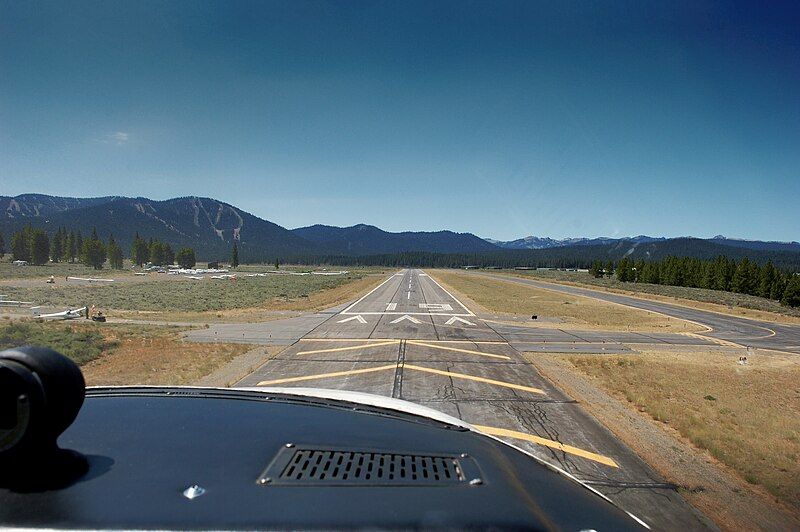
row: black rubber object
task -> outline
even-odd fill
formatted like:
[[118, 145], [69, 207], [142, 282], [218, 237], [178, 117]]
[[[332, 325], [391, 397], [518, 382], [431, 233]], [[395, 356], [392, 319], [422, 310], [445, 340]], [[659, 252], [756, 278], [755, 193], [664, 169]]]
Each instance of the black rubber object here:
[[79, 367], [68, 358], [49, 348], [29, 346], [0, 351], [0, 484], [8, 485], [20, 483], [46, 485], [52, 482], [59, 484], [83, 469], [82, 460], [76, 453], [60, 450], [56, 443], [58, 438], [74, 421], [83, 404], [85, 393], [85, 382]]

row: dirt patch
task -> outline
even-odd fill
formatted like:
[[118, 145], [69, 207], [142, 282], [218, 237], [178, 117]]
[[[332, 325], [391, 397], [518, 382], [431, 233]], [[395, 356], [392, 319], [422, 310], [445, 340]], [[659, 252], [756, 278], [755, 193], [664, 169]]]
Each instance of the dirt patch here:
[[222, 365], [212, 372], [194, 383], [199, 386], [224, 387], [234, 386], [243, 378], [252, 373], [261, 366], [284, 350], [288, 346], [258, 346], [234, 358], [227, 363]]
[[[500, 318], [523, 317], [525, 321], [521, 324], [528, 326], [567, 329], [654, 332], [699, 332], [707, 329], [696, 324], [657, 313], [636, 309], [591, 298], [570, 295], [520, 284], [515, 282], [476, 276], [461, 272], [439, 270], [433, 273], [437, 280], [459, 294], [464, 295], [486, 313], [496, 315]], [[535, 314], [543, 323], [531, 322], [530, 316]]]
[[[624, 385], [607, 383], [604, 377], [590, 375], [607, 370], [591, 371], [589, 367], [621, 368], [612, 372], [627, 375], [629, 366], [620, 362], [630, 356], [606, 356], [578, 357], [571, 355], [529, 353], [525, 355], [540, 372], [573, 397], [669, 481], [679, 486], [684, 497], [725, 530], [757, 529], [799, 529], [800, 514], [797, 504], [797, 462], [777, 466], [772, 460], [786, 449], [785, 443], [774, 445], [782, 437], [774, 434], [786, 430], [796, 412], [792, 403], [762, 403], [770, 420], [776, 415], [783, 416], [784, 426], [767, 421], [768, 429], [763, 434], [751, 434], [752, 429], [736, 430], [719, 423], [703, 422], [706, 418], [732, 415], [722, 410], [731, 408], [716, 403], [728, 404], [726, 376], [720, 376], [720, 366], [702, 364], [703, 358], [724, 359], [724, 366], [736, 366], [737, 357], [728, 350], [717, 348], [689, 352], [684, 348], [668, 348], [637, 356], [648, 356], [653, 359], [665, 358], [662, 371], [646, 366]], [[731, 455], [723, 455], [724, 463], [708, 450], [699, 448], [686, 434], [679, 419], [695, 424], [707, 434], [718, 434], [717, 445], [731, 450], [744, 447], [747, 458], [755, 469], [747, 481], [738, 463], [734, 468]], [[738, 399], [733, 401], [733, 412], [744, 425], [759, 425], [756, 416], [744, 412], [764, 411], [756, 397], [764, 392], [759, 385], [738, 386]], [[669, 392], [659, 403], [677, 417], [668, 419], [666, 414], [661, 414], [663, 421], [657, 421], [647, 407], [627, 399], [654, 390], [664, 390], [663, 379], [670, 381]], [[787, 359], [775, 353], [775, 359], [765, 364], [777, 370]], [[702, 369], [695, 370], [674, 364], [689, 359]], [[770, 488], [752, 482], [772, 478]], [[716, 412], [702, 412], [709, 406], [704, 403], [715, 403]], [[775, 492], [777, 479], [782, 482], [778, 497]], [[793, 394], [798, 380], [787, 391]], [[581, 359], [595, 360], [581, 366]], [[705, 375], [706, 366], [713, 376]]]

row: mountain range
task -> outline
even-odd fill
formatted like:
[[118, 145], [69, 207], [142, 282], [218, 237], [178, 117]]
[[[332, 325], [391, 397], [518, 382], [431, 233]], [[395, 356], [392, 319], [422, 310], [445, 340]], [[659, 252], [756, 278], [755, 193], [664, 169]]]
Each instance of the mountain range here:
[[29, 224], [53, 232], [62, 227], [88, 234], [95, 228], [104, 239], [111, 233], [127, 251], [136, 233], [145, 238], [156, 238], [169, 243], [176, 249], [183, 246], [194, 247], [200, 260], [228, 259], [233, 241], [237, 241], [242, 261], [268, 261], [277, 258], [384, 255], [408, 252], [471, 254], [510, 252], [515, 256], [528, 250], [560, 250], [558, 256], [595, 256], [614, 260], [623, 256], [655, 258], [668, 254], [705, 257], [723, 254], [734, 256], [749, 255], [757, 260], [773, 253], [800, 253], [800, 242], [768, 242], [731, 239], [720, 236], [708, 239], [639, 236], [627, 238], [610, 237], [555, 239], [531, 236], [511, 241], [483, 239], [472, 234], [448, 231], [424, 232], [388, 232], [370, 225], [360, 224], [349, 227], [314, 225], [290, 230], [216, 199], [197, 197], [182, 197], [160, 201], [139, 197], [110, 196], [95, 198], [58, 197], [40, 194], [24, 194], [14, 197], [0, 196], [0, 231], [9, 247], [11, 234]]
[[[611, 244], [619, 242], [629, 242], [637, 244], [656, 242], [662, 242], [668, 240], [676, 240], [676, 238], [654, 237], [643, 235], [616, 238], [610, 237], [553, 239], [548, 237], [529, 236], [511, 241], [501, 241], [490, 239], [485, 240], [501, 248], [508, 249], [547, 249], [556, 247]], [[800, 242], [763, 241], [728, 238], [722, 235], [718, 235], [707, 239], [697, 239], [693, 237], [677, 237], [696, 240], [701, 240], [731, 247], [768, 251], [800, 251]]]

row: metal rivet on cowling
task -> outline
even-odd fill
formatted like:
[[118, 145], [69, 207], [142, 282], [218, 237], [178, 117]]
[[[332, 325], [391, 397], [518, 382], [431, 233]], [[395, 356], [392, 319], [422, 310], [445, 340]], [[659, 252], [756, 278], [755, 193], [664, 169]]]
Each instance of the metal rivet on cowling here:
[[191, 500], [201, 496], [206, 493], [206, 490], [202, 487], [196, 484], [187, 488], [182, 492], [184, 497]]

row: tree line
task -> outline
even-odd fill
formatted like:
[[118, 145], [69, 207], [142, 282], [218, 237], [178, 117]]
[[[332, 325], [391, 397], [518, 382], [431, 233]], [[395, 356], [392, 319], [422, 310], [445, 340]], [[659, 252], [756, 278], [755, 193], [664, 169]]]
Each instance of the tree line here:
[[[107, 261], [111, 269], [123, 269], [124, 257], [123, 250], [111, 234], [105, 243], [100, 239], [95, 227], [89, 237], [84, 238], [79, 230], [67, 232], [63, 227], [51, 235], [41, 229], [28, 226], [12, 234], [10, 250], [14, 261], [25, 261], [34, 265], [42, 265], [48, 262], [79, 262], [98, 270], [103, 268]], [[133, 263], [139, 266], [148, 263], [159, 266], [177, 264], [185, 268], [192, 268], [196, 265], [195, 251], [187, 246], [175, 253], [169, 244], [155, 239], [144, 240], [137, 233], [134, 239], [130, 256]], [[4, 242], [0, 235], [0, 257], [4, 252]]]
[[671, 256], [658, 261], [632, 260], [625, 257], [616, 263], [595, 261], [589, 269], [590, 273], [596, 277], [615, 275], [620, 282], [645, 283], [700, 288], [732, 292], [762, 297], [778, 301], [787, 306], [800, 306], [800, 274], [776, 268], [770, 260], [760, 265], [745, 257], [737, 261], [721, 255], [711, 261], [696, 258]]

